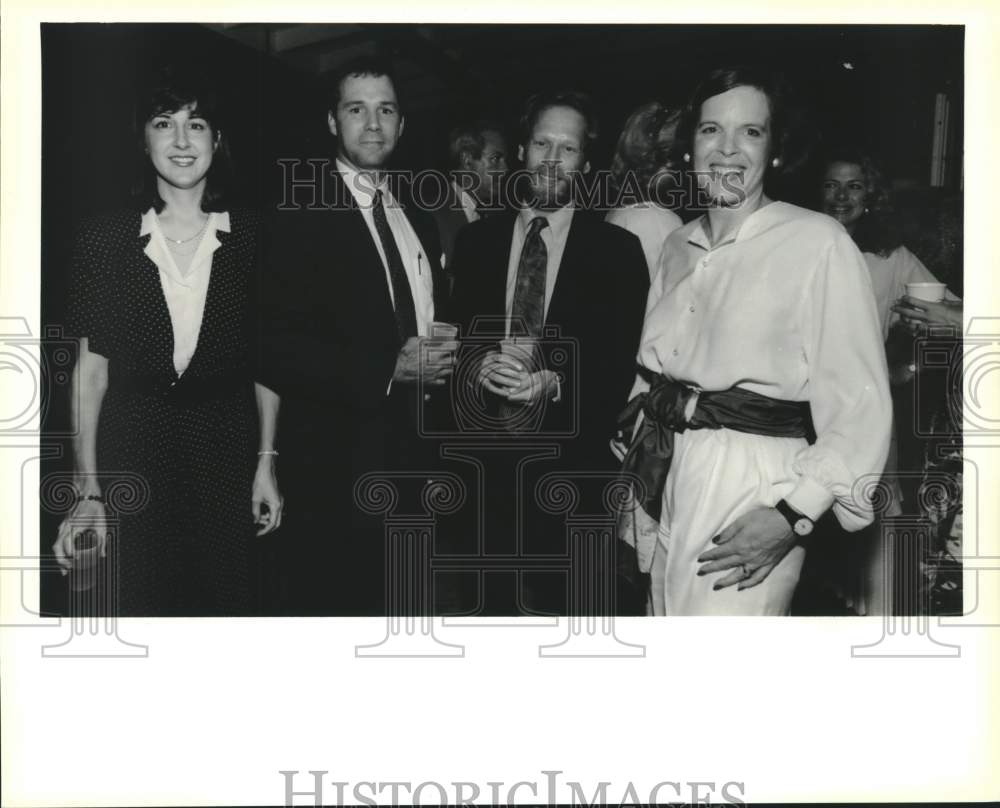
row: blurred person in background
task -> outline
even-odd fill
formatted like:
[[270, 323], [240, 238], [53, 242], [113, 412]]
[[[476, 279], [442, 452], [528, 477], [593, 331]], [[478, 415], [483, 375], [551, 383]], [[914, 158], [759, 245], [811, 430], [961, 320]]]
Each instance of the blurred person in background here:
[[608, 211], [605, 220], [631, 232], [640, 239], [651, 279], [657, 271], [664, 243], [668, 235], [682, 224], [681, 217], [664, 205], [674, 184], [677, 166], [673, 159], [674, 139], [680, 113], [654, 101], [642, 105], [630, 115], [617, 142], [611, 166], [611, 190], [619, 206]]

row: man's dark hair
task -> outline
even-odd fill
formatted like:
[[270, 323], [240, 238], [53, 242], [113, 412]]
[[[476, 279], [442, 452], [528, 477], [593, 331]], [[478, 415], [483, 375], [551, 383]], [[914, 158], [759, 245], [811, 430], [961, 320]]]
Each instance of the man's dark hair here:
[[449, 133], [449, 158], [451, 168], [456, 169], [462, 168], [463, 155], [468, 154], [474, 159], [481, 159], [485, 146], [485, 133], [492, 132], [503, 135], [503, 128], [494, 121], [482, 119], [456, 127]]
[[201, 207], [204, 212], [222, 212], [229, 208], [232, 180], [232, 164], [216, 89], [197, 76], [202, 71], [180, 72], [168, 65], [157, 72], [135, 104], [133, 122], [136, 149], [135, 154], [136, 168], [132, 187], [133, 203], [143, 213], [151, 207], [159, 214], [166, 205], [158, 192], [156, 172], [146, 148], [145, 133], [146, 124], [158, 115], [175, 112], [187, 108], [190, 114], [204, 119], [210, 127], [215, 145], [211, 166], [207, 173]]
[[524, 105], [520, 119], [520, 143], [525, 146], [529, 141], [533, 130], [541, 114], [548, 109], [555, 107], [567, 107], [577, 111], [585, 120], [585, 136], [583, 146], [584, 153], [588, 155], [598, 136], [598, 123], [592, 100], [585, 93], [574, 91], [555, 91], [534, 94], [527, 99]]
[[391, 64], [386, 60], [380, 57], [364, 55], [349, 60], [335, 70], [330, 78], [327, 99], [327, 108], [329, 112], [335, 113], [341, 99], [341, 91], [344, 80], [350, 77], [380, 77], [384, 76], [388, 78], [397, 94], [397, 102], [399, 104], [397, 82]]
[[[708, 99], [739, 87], [746, 86], [756, 88], [766, 96], [769, 105], [770, 151], [765, 179], [782, 180], [797, 172], [807, 160], [808, 152], [803, 113], [792, 97], [792, 91], [782, 75], [769, 70], [747, 66], [719, 68], [711, 72], [699, 83], [684, 109], [677, 131], [676, 144], [678, 153], [692, 153], [694, 134], [700, 118], [702, 106]], [[772, 158], [780, 159], [777, 168], [769, 164]]]

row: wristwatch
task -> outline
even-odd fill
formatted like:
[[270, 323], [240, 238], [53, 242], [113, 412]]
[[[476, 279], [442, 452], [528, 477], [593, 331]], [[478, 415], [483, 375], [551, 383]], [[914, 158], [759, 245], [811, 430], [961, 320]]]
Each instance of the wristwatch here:
[[813, 520], [795, 510], [783, 499], [776, 503], [775, 507], [788, 522], [795, 534], [801, 537], [807, 536], [811, 534], [814, 528], [814, 524]]

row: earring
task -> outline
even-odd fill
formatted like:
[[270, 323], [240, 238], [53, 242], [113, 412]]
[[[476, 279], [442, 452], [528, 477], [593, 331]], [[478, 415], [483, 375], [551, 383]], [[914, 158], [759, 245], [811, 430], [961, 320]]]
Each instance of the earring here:
[[868, 214], [869, 213], [869, 209], [870, 208], [866, 207], [864, 209], [864, 214]]
[[683, 160], [685, 163], [689, 163], [691, 159], [691, 157], [689, 153], [685, 152], [683, 155]]
[[772, 164], [771, 162], [773, 168], [778, 168], [780, 164], [780, 158], [776, 157], [772, 160]]

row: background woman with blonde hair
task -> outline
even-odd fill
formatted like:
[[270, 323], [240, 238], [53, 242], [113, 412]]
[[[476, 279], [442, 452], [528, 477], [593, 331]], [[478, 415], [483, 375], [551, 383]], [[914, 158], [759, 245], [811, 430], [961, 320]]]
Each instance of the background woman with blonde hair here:
[[671, 191], [676, 191], [673, 155], [674, 138], [680, 113], [654, 101], [642, 105], [630, 115], [618, 140], [611, 166], [611, 189], [615, 205], [606, 216], [606, 220], [631, 232], [640, 239], [651, 277], [655, 274], [666, 237], [683, 223], [680, 217], [670, 209]]

